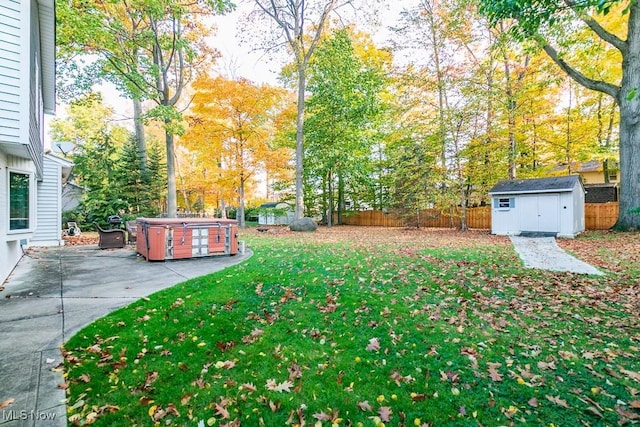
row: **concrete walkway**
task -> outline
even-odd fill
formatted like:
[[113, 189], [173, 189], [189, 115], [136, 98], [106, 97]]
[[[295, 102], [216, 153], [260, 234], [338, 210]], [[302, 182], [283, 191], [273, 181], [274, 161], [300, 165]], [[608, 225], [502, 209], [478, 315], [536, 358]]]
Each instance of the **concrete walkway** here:
[[564, 272], [593, 275], [603, 275], [603, 273], [594, 267], [568, 254], [558, 246], [554, 237], [532, 237], [510, 236], [510, 239], [526, 268], [542, 269], [546, 270]]
[[188, 279], [208, 274], [243, 261], [251, 255], [249, 251], [244, 255], [211, 257], [161, 262], [147, 262], [136, 254], [133, 248], [101, 250], [96, 246], [77, 246], [71, 247], [31, 249], [22, 259], [5, 284], [0, 296], [0, 427], [27, 426], [57, 427], [66, 425], [65, 392], [57, 386], [63, 382], [62, 369], [56, 369], [62, 362], [60, 346], [82, 327], [107, 314], [140, 298]]

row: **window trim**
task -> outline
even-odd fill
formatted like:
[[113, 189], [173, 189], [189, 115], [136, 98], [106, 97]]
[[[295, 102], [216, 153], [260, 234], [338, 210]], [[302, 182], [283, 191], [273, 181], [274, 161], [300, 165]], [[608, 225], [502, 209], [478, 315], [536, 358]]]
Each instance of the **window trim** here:
[[494, 200], [494, 208], [498, 210], [502, 210], [505, 211], [516, 208], [515, 207], [515, 197], [496, 197]]
[[[6, 175], [7, 188], [6, 199], [7, 206], [6, 211], [7, 216], [6, 225], [7, 235], [19, 235], [33, 233], [35, 226], [35, 212], [36, 208], [35, 197], [35, 176], [34, 172], [30, 171], [13, 168], [8, 168]], [[11, 229], [11, 190], [10, 186], [11, 178], [11, 174], [28, 175], [29, 190], [28, 201], [29, 205], [28, 218], [28, 228], [15, 229]]]

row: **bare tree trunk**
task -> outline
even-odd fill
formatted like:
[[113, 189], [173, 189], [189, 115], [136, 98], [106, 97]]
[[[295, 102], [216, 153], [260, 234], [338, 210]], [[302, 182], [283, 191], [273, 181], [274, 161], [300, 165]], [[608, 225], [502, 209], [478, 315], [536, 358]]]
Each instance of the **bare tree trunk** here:
[[569, 101], [567, 109], [566, 137], [565, 154], [565, 159], [567, 166], [568, 175], [572, 175], [572, 167], [571, 144], [571, 116], [573, 96], [571, 84], [571, 80], [568, 80], [569, 88]]
[[221, 218], [226, 219], [227, 219], [227, 210], [226, 212], [227, 205], [225, 200], [224, 198], [220, 200], [221, 212]]
[[236, 220], [237, 220], [240, 228], [246, 228], [245, 217], [245, 180], [243, 175], [241, 175], [239, 189], [238, 187], [239, 199], [239, 205], [236, 216]]
[[179, 163], [176, 159], [175, 165], [176, 167], [176, 172], [178, 177], [180, 181], [181, 192], [182, 194], [185, 211], [191, 211], [191, 206], [188, 197], [185, 184], [184, 182], [184, 178], [181, 172]]
[[[516, 157], [517, 159], [517, 145], [515, 135], [515, 115], [516, 103], [513, 91], [511, 75], [511, 69], [506, 52], [507, 51], [503, 51], [503, 55], [505, 76], [505, 90], [507, 99], [508, 143], [508, 178], [512, 180], [516, 178], [517, 174]], [[504, 31], [501, 24], [501, 31]]]
[[144, 125], [142, 119], [142, 115], [143, 113], [141, 100], [133, 98], [132, 103], [133, 101], [134, 122], [136, 141], [136, 145], [138, 154], [140, 169], [144, 177], [146, 175], [147, 167], [147, 152], [145, 135], [144, 130]]
[[[508, 168], [508, 179], [515, 179], [517, 176], [517, 156], [516, 121], [516, 115], [518, 106], [516, 94], [517, 88], [514, 84], [521, 83], [524, 78], [526, 69], [530, 59], [528, 55], [525, 58], [524, 65], [514, 81], [511, 74], [511, 66], [505, 47], [502, 48], [505, 76], [505, 87], [508, 122], [508, 141], [509, 145]], [[504, 22], [500, 21], [500, 31], [505, 34]]]
[[173, 134], [169, 131], [165, 131], [166, 147], [167, 173], [168, 182], [167, 207], [167, 216], [174, 219], [177, 215], [177, 197], [176, 182], [175, 163], [174, 140]]
[[304, 213], [303, 182], [303, 163], [304, 157], [303, 144], [304, 136], [303, 132], [304, 126], [304, 113], [305, 101], [306, 79], [306, 67], [303, 63], [298, 65], [298, 95], [297, 108], [296, 131], [296, 157], [295, 180], [295, 209], [294, 218], [299, 219], [303, 217]]
[[327, 178], [327, 190], [328, 188], [327, 195], [328, 204], [327, 215], [327, 227], [332, 227], [333, 223], [333, 214], [334, 210], [333, 208], [334, 204], [333, 189], [333, 175], [331, 170], [329, 170]]
[[338, 172], [338, 207], [337, 211], [338, 211], [337, 225], [343, 225], [343, 213], [345, 205], [344, 186], [344, 182], [343, 178], [342, 173]]
[[446, 181], [447, 170], [446, 159], [446, 120], [445, 111], [448, 106], [448, 101], [446, 97], [446, 90], [440, 55], [439, 46], [440, 46], [434, 14], [436, 13], [434, 9], [435, 5], [428, 1], [423, 1], [422, 5], [426, 12], [429, 20], [431, 43], [433, 58], [436, 74], [438, 93], [438, 136], [440, 140], [441, 147], [440, 160], [442, 168], [443, 177], [443, 181]]

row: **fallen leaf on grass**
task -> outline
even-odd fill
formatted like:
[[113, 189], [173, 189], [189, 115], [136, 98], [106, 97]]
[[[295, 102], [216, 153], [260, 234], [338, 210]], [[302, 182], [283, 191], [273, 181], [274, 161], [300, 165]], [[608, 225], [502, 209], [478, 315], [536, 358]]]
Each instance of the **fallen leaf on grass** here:
[[[629, 402], [629, 407], [635, 409], [640, 409], [640, 400], [637, 400]], [[0, 407], [2, 407], [1, 404]]]
[[411, 400], [415, 402], [420, 401], [422, 401], [426, 399], [426, 394], [420, 393], [421, 394], [415, 393], [411, 393]]
[[565, 408], [569, 408], [569, 407], [566, 400], [562, 399], [558, 396], [556, 396], [546, 395], [545, 397], [551, 402], [557, 405], [561, 406]]
[[148, 389], [152, 383], [156, 381], [158, 378], [159, 374], [157, 371], [153, 371], [146, 374], [145, 383], [143, 387], [143, 389]]
[[215, 403], [215, 415], [220, 416], [224, 419], [228, 419], [230, 418], [230, 414], [228, 410], [223, 406], [218, 403]]
[[368, 412], [368, 411], [372, 411], [372, 408], [368, 401], [364, 400], [366, 401], [358, 402], [357, 404], [358, 408], [363, 411]]
[[321, 421], [330, 421], [332, 420], [332, 416], [323, 412], [319, 413], [317, 413], [313, 414], [313, 417], [318, 420]]
[[596, 415], [601, 418], [604, 418], [604, 415], [596, 408], [592, 406], [588, 406], [590, 407], [587, 407], [586, 411]]
[[640, 373], [620, 368], [620, 372], [625, 375], [626, 375], [628, 379], [630, 379], [640, 382]]
[[491, 367], [490, 367], [488, 371], [491, 378], [494, 382], [498, 382], [502, 381], [503, 377], [503, 375], [497, 372], [495, 368]]
[[387, 406], [384, 406], [379, 408], [378, 413], [380, 417], [380, 419], [384, 422], [389, 422], [392, 414], [392, 412], [391, 408]]
[[246, 390], [250, 392], [254, 392], [258, 390], [257, 389], [255, 385], [251, 383], [242, 383], [239, 388], [242, 390]]
[[403, 383], [409, 383], [415, 381], [415, 379], [410, 375], [403, 376], [396, 370], [395, 370], [391, 373], [390, 377], [399, 387]]
[[579, 359], [577, 355], [575, 353], [567, 351], [562, 351], [562, 350], [558, 352], [561, 357], [566, 360], [575, 360]]
[[188, 404], [193, 395], [191, 394], [185, 394], [181, 399], [181, 405], [184, 406]]
[[553, 361], [549, 362], [539, 361], [538, 360], [537, 365], [540, 370], [554, 370], [556, 369], [555, 362]]
[[378, 338], [372, 338], [371, 340], [370, 338], [368, 345], [366, 346], [366, 350], [369, 351], [379, 351], [380, 349], [380, 343]]
[[621, 420], [619, 421], [619, 425], [622, 425], [628, 421], [631, 421], [640, 419], [640, 415], [634, 412], [628, 410], [620, 406], [616, 406], [615, 408], [616, 412], [620, 415]]
[[271, 391], [274, 391], [282, 393], [283, 392], [290, 392], [294, 384], [290, 381], [285, 381], [281, 383], [277, 383], [274, 379], [269, 379], [266, 384], [266, 388]]
[[497, 371], [497, 369], [502, 365], [499, 363], [487, 362], [488, 367], [488, 371], [491, 378], [494, 382], [498, 382], [502, 381], [503, 377], [504, 376]]
[[539, 405], [538, 399], [534, 397], [534, 398], [529, 399], [528, 404], [533, 407], [538, 407]]

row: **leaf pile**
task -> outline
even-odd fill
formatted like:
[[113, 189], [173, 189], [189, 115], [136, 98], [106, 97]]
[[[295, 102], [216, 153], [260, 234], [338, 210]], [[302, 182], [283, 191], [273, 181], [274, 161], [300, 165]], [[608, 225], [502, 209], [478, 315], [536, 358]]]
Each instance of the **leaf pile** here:
[[96, 321], [65, 344], [69, 422], [78, 425], [288, 425], [587, 425], [626, 425], [640, 421], [640, 324], [638, 319], [640, 287], [633, 272], [618, 266], [630, 261], [626, 250], [640, 253], [637, 235], [590, 234], [569, 244], [574, 253], [625, 247], [625, 251], [603, 251], [598, 266], [609, 273], [604, 278], [523, 269], [508, 240], [481, 232], [461, 233], [449, 230], [414, 230], [343, 227], [310, 234], [244, 232], [255, 255], [242, 265], [175, 286]]

